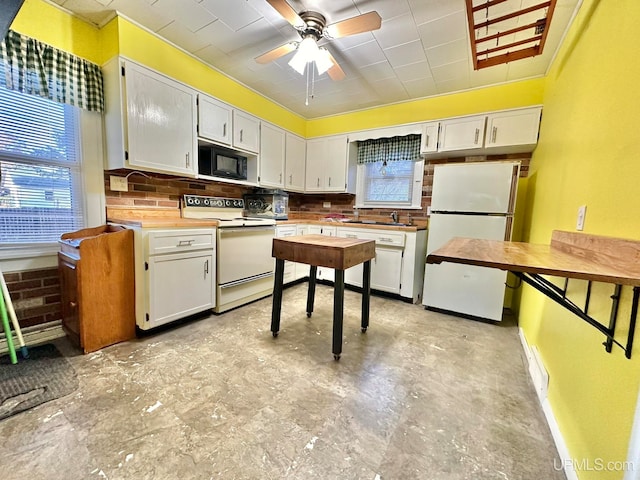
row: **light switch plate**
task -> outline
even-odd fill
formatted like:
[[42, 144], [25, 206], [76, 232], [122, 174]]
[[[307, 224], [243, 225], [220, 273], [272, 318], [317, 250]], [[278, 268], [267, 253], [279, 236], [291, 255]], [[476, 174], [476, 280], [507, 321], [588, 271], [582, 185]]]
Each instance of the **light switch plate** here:
[[576, 227], [576, 230], [581, 231], [583, 231], [586, 214], [586, 205], [583, 205], [579, 207], [578, 211]]
[[110, 191], [120, 191], [124, 192], [128, 191], [128, 181], [126, 177], [112, 176], [110, 178]]

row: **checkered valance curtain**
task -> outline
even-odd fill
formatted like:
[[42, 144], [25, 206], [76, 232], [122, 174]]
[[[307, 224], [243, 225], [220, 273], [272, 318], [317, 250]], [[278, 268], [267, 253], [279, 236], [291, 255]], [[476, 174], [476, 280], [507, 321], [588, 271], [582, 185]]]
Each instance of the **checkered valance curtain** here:
[[360, 141], [358, 147], [358, 162], [359, 164], [383, 161], [415, 161], [419, 159], [420, 151], [420, 142], [421, 136], [416, 134], [410, 135]]
[[47, 98], [56, 102], [69, 104], [86, 110], [104, 112], [103, 84], [102, 73], [99, 66], [73, 55], [13, 31], [9, 30], [5, 38], [0, 44], [0, 54], [4, 63], [5, 79], [0, 79], [0, 83], [5, 84], [6, 88], [24, 93]]

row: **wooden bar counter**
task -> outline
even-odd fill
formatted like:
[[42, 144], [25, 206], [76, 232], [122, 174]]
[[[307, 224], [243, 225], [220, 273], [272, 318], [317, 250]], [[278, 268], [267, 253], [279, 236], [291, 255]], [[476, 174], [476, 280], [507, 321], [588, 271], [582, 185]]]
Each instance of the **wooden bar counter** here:
[[273, 238], [272, 256], [276, 259], [271, 328], [272, 334], [275, 338], [279, 333], [284, 270], [284, 262], [287, 260], [310, 265], [309, 285], [307, 299], [307, 317], [310, 317], [313, 311], [317, 266], [335, 268], [333, 322], [333, 344], [332, 349], [335, 359], [339, 360], [342, 349], [342, 338], [344, 302], [344, 270], [364, 262], [363, 276], [361, 329], [363, 333], [367, 331], [369, 319], [370, 287], [370, 260], [375, 257], [375, 241], [358, 239], [331, 237], [320, 235], [304, 235], [279, 238]]

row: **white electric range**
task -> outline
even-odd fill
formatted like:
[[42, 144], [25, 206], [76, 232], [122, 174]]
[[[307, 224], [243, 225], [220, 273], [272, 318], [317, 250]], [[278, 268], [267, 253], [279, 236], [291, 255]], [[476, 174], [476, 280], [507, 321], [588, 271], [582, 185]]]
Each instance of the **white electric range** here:
[[216, 250], [217, 266], [216, 285], [217, 291], [215, 312], [220, 313], [255, 300], [272, 294], [273, 288], [274, 260], [271, 255], [272, 245], [275, 232], [275, 219], [244, 217], [244, 200], [236, 198], [212, 197], [196, 195], [185, 195], [182, 200], [181, 213], [183, 218], [211, 219], [218, 221]]

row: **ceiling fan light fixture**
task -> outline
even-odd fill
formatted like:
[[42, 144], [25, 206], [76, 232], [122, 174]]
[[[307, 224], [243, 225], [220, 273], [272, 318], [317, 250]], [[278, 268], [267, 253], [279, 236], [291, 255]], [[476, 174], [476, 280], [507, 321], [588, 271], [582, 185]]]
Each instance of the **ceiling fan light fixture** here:
[[294, 57], [289, 61], [289, 65], [302, 75], [305, 70], [306, 64], [317, 59], [319, 56], [319, 48], [315, 39], [313, 36], [306, 36], [300, 43]]
[[328, 50], [324, 48], [320, 48], [316, 56], [315, 61], [316, 67], [319, 75], [321, 75], [329, 70], [333, 65], [330, 54]]

